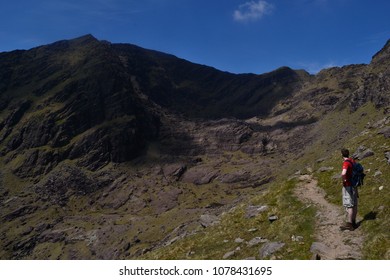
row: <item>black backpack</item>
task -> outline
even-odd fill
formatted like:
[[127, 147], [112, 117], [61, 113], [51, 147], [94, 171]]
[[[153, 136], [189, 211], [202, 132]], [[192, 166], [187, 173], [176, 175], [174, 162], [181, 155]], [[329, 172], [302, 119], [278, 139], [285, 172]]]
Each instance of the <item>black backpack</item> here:
[[350, 160], [345, 160], [350, 163], [351, 163], [352, 167], [352, 175], [351, 180], [352, 186], [356, 187], [358, 186], [362, 186], [363, 184], [364, 179], [365, 175], [363, 166], [359, 163], [355, 162], [353, 162]]

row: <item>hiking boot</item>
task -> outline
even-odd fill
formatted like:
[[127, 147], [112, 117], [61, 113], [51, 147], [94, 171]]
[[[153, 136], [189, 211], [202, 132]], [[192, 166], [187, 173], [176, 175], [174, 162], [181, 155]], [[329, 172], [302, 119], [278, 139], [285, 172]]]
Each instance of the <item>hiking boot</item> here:
[[343, 231], [354, 231], [355, 228], [354, 227], [352, 223], [347, 222], [345, 225], [341, 226], [340, 225], [340, 230]]

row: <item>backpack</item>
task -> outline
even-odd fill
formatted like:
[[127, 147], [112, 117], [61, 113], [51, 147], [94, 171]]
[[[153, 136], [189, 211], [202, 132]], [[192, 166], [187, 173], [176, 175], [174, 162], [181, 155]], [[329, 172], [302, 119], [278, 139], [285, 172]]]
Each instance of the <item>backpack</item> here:
[[365, 175], [363, 166], [359, 163], [355, 162], [353, 162], [350, 160], [345, 160], [350, 163], [351, 163], [352, 167], [352, 173], [351, 182], [353, 187], [361, 186], [363, 185], [364, 177], [367, 175]]

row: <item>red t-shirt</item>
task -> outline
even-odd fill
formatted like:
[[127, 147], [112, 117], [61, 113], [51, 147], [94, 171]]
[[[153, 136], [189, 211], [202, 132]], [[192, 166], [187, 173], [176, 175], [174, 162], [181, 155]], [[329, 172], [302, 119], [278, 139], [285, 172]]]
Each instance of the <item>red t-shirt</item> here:
[[344, 186], [350, 186], [352, 185], [351, 181], [352, 175], [353, 164], [354, 160], [350, 158], [346, 159], [348, 160], [344, 160], [343, 164], [342, 169], [346, 169], [347, 170], [346, 177], [346, 184], [345, 182]]

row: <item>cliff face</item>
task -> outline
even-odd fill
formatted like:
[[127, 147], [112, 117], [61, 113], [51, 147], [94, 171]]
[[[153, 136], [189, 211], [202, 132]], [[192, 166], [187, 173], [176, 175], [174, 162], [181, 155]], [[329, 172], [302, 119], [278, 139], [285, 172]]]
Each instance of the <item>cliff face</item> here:
[[109, 47], [89, 35], [75, 40], [59, 42], [27, 51], [19, 51], [1, 55], [1, 89], [0, 94], [2, 110], [2, 121], [0, 125], [1, 153], [10, 162], [16, 155], [24, 157], [20, 165], [15, 168], [15, 172], [23, 177], [38, 175], [49, 172], [56, 164], [66, 159], [77, 159], [80, 165], [95, 170], [108, 162], [123, 162], [138, 156], [145, 147], [146, 141], [158, 135], [158, 118], [141, 105], [118, 58], [111, 52]]
[[14, 164], [14, 173], [22, 177], [33, 177], [50, 172], [58, 163], [67, 159], [77, 161], [78, 165], [95, 171], [110, 162], [124, 162], [135, 158], [145, 150], [147, 142], [157, 138], [159, 132], [161, 111], [158, 107], [190, 117], [210, 118], [266, 116], [279, 100], [293, 95], [309, 75], [285, 68], [263, 75], [233, 75], [206, 66], [198, 65], [161, 53], [143, 49], [132, 45], [112, 45], [106, 42], [101, 42], [89, 35], [74, 40], [58, 42], [26, 51], [18, 51], [0, 54], [0, 104], [1, 108], [0, 137], [1, 153], [8, 164], [18, 156], [18, 162]]

